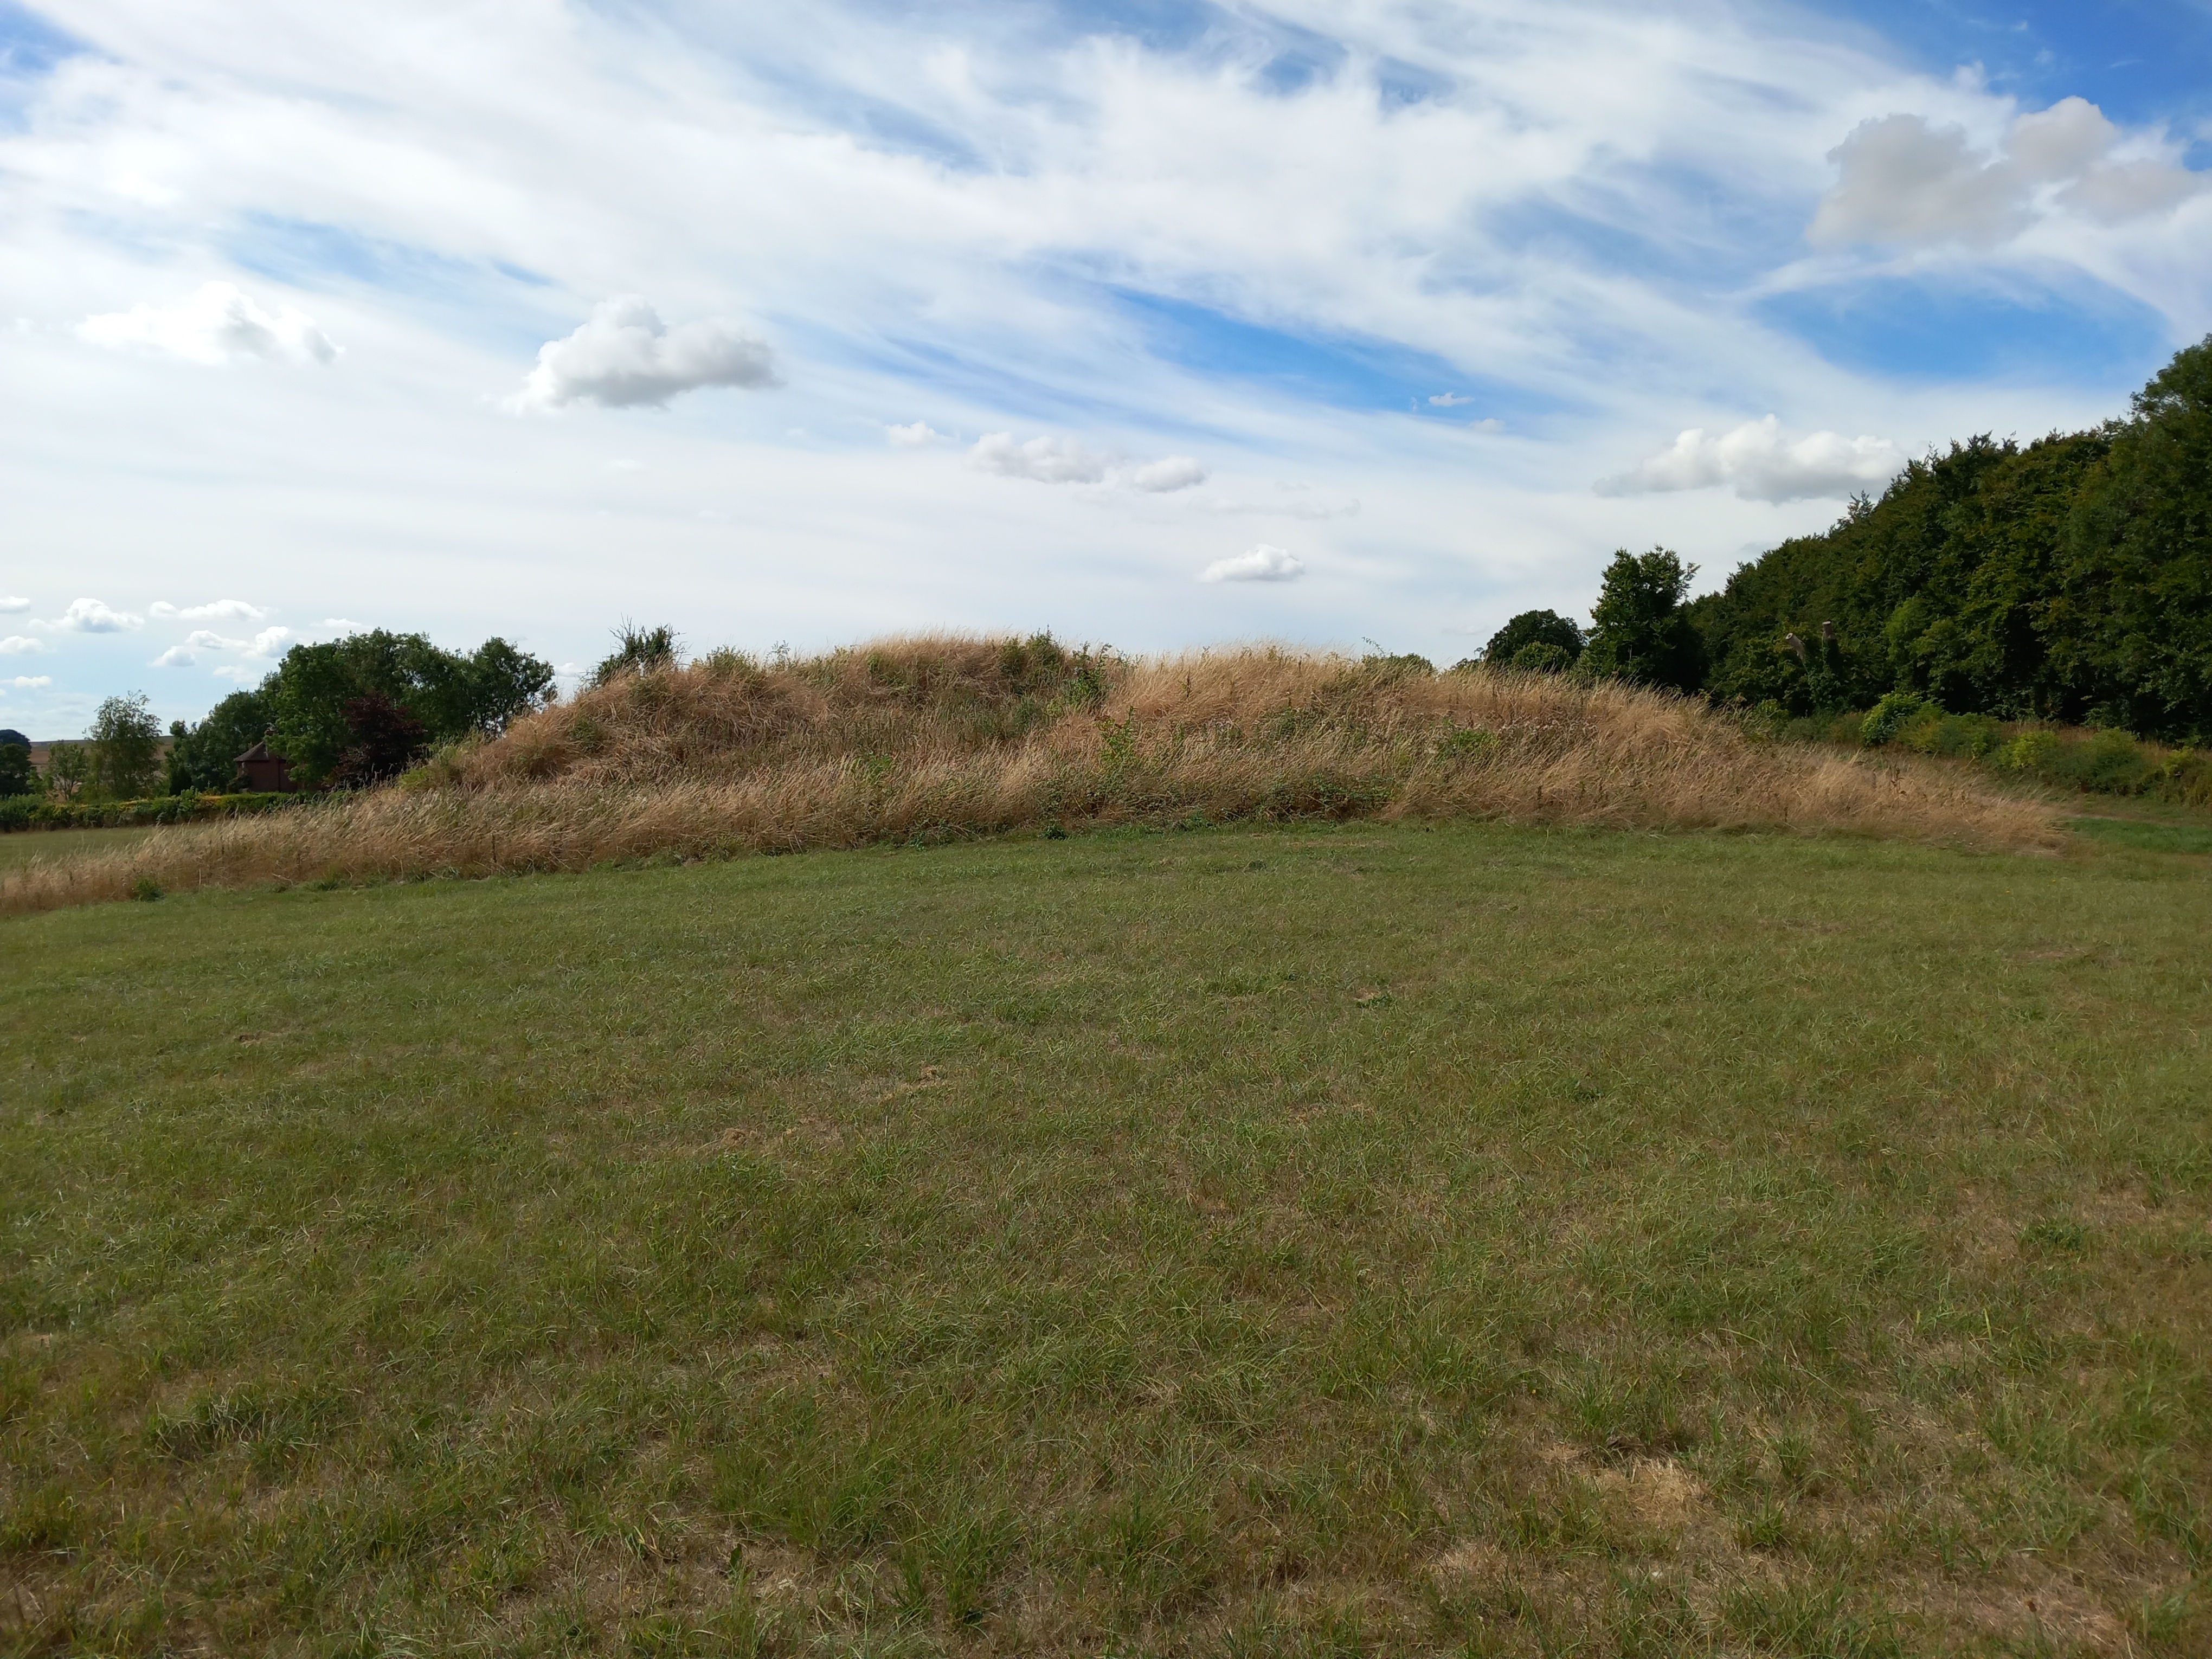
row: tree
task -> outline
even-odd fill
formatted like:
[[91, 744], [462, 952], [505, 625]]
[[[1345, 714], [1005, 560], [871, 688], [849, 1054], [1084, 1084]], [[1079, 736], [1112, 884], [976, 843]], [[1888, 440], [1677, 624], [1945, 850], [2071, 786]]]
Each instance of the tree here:
[[[32, 763], [30, 749], [27, 744], [14, 742], [0, 742], [0, 799], [43, 793], [43, 781]], [[18, 735], [9, 732], [4, 736], [12, 737]]]
[[53, 793], [65, 799], [74, 799], [83, 793], [90, 775], [90, 755], [86, 744], [70, 742], [55, 742], [49, 748], [46, 772], [48, 785]]
[[2179, 738], [2212, 736], [2212, 337], [2181, 351], [2133, 399], [2133, 419], [2114, 433], [2106, 464], [2085, 482], [2067, 527], [2064, 602], [2080, 620], [2054, 653], [2091, 716], [2149, 735]]
[[555, 674], [550, 665], [495, 638], [468, 654], [443, 650], [420, 634], [396, 635], [380, 629], [334, 641], [293, 647], [260, 689], [276, 730], [276, 746], [292, 762], [294, 776], [308, 785], [387, 776], [414, 763], [434, 744], [501, 731], [511, 720], [550, 698]]
[[[1521, 653], [1531, 646], [1544, 645], [1556, 647], [1568, 665], [1578, 659], [1585, 647], [1583, 631], [1571, 619], [1548, 610], [1533, 610], [1516, 615], [1490, 639], [1483, 652], [1484, 660], [1494, 664], [1515, 664], [1524, 666], [1540, 665], [1533, 659], [1525, 665], [1518, 662]], [[1553, 665], [1554, 659], [1543, 658], [1543, 665]]]
[[1675, 553], [1658, 547], [1639, 556], [1620, 550], [1606, 570], [1582, 665], [1596, 674], [1686, 691], [1698, 690], [1705, 678], [1705, 653], [1699, 633], [1684, 610], [1696, 566], [1685, 566]]
[[343, 712], [351, 742], [335, 769], [333, 781], [347, 787], [362, 787], [388, 780], [406, 770], [426, 747], [427, 728], [407, 709], [378, 691], [349, 701]]
[[[2196, 742], [2212, 738], [2212, 338], [2181, 350], [2134, 398], [2130, 418], [2089, 432], [2051, 435], [2023, 447], [1982, 435], [1911, 463], [1875, 503], [1861, 500], [1825, 534], [1782, 543], [1689, 608], [1712, 653], [1707, 693], [1717, 701], [1756, 703], [1771, 699], [1800, 714], [1823, 703], [1864, 708], [1893, 689], [1929, 697], [1954, 713], [2118, 725], [2145, 736]], [[1833, 622], [1835, 651], [1813, 658], [1814, 629]], [[1831, 674], [1832, 696], [1815, 684]]]
[[143, 692], [108, 697], [100, 705], [88, 733], [88, 785], [98, 792], [120, 800], [151, 794], [161, 773], [162, 731]]
[[275, 721], [272, 702], [262, 690], [248, 689], [226, 696], [199, 723], [185, 728], [181, 721], [173, 725], [169, 761], [169, 780], [172, 793], [191, 790], [226, 793], [238, 787], [237, 757], [264, 738]]

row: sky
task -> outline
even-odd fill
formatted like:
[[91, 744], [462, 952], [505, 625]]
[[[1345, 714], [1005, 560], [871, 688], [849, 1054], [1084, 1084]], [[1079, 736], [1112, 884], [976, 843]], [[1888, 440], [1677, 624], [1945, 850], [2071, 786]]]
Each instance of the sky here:
[[498, 634], [578, 675], [624, 621], [673, 625], [690, 648], [813, 649], [897, 632], [1036, 630], [1139, 653], [1254, 639], [1462, 659], [1522, 609], [1585, 615], [1613, 550], [1665, 544], [1698, 566], [1701, 591], [1781, 538], [1821, 530], [1917, 454], [1982, 431], [2024, 440], [2111, 418], [2175, 350], [2212, 331], [2212, 0], [1870, 0], [1830, 6], [1552, 0], [1059, 1], [383, 0], [373, 8], [238, 0], [0, 0], [0, 724], [41, 738], [75, 735], [104, 696], [143, 690], [163, 719], [193, 719], [301, 642], [380, 626], [464, 648]]

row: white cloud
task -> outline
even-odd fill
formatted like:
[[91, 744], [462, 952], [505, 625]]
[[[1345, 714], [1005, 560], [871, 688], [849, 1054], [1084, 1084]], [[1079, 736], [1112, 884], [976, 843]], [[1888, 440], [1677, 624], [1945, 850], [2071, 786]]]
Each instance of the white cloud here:
[[1297, 579], [1306, 573], [1304, 562], [1281, 548], [1261, 543], [1240, 555], [1218, 560], [1206, 568], [1199, 579], [1206, 582], [1240, 581], [1285, 581]]
[[10, 635], [0, 639], [0, 655], [40, 654], [49, 653], [50, 648], [44, 642], [37, 639], [22, 635]]
[[169, 647], [151, 661], [149, 665], [159, 668], [179, 668], [198, 666], [198, 659], [195, 652], [187, 646], [179, 645]]
[[1849, 439], [1832, 431], [1820, 431], [1793, 441], [1784, 439], [1778, 418], [1771, 415], [1716, 437], [1699, 428], [1682, 431], [1670, 448], [1646, 459], [1629, 472], [1600, 483], [1598, 494], [1613, 495], [1679, 491], [1729, 483], [1741, 499], [1771, 502], [1843, 496], [1885, 485], [1905, 464], [1903, 457], [1890, 441], [1868, 436]]
[[270, 609], [233, 599], [223, 599], [201, 605], [181, 608], [165, 601], [156, 601], [149, 606], [149, 615], [159, 619], [209, 620], [212, 619], [262, 621], [270, 614]]
[[33, 689], [49, 687], [52, 684], [52, 676], [15, 676], [6, 683], [20, 689]]
[[1145, 493], [1174, 493], [1204, 483], [1209, 475], [1203, 465], [1192, 457], [1174, 455], [1147, 462], [1129, 462], [1091, 451], [1076, 443], [1048, 435], [1018, 443], [1010, 432], [984, 434], [969, 451], [969, 465], [980, 471], [1050, 483], [1100, 483], [1109, 480]]
[[251, 679], [257, 680], [261, 677], [258, 671], [241, 665], [226, 664], [216, 667], [210, 671], [212, 676], [242, 684]]
[[132, 613], [115, 611], [98, 599], [81, 597], [72, 601], [62, 616], [49, 621], [34, 621], [30, 626], [46, 632], [111, 633], [142, 628], [144, 619]]
[[[259, 631], [251, 639], [229, 638], [207, 629], [194, 630], [174, 652], [185, 654], [197, 650], [223, 652], [269, 659], [281, 654], [287, 642], [294, 637], [292, 630], [279, 624]], [[158, 660], [155, 665], [173, 665]], [[180, 664], [186, 658], [179, 656]]]
[[0, 596], [0, 614], [14, 614], [24, 612], [30, 609], [32, 602], [28, 598], [12, 596]]
[[661, 407], [684, 392], [708, 387], [769, 388], [781, 385], [768, 343], [720, 321], [702, 319], [670, 327], [650, 302], [638, 295], [621, 295], [602, 301], [571, 336], [544, 344], [521, 391], [507, 401], [509, 410], [550, 410], [581, 401], [609, 408]]
[[2071, 96], [2043, 111], [2019, 116], [2012, 124], [1998, 155], [1974, 148], [1964, 126], [1934, 125], [1926, 116], [1902, 112], [1862, 123], [1828, 157], [1838, 168], [1837, 181], [1820, 202], [1807, 234], [1815, 246], [1870, 241], [1917, 247], [1955, 244], [1985, 251], [2012, 240], [2043, 217], [2077, 216], [2105, 227], [2164, 212], [2206, 188], [2206, 177], [2179, 165], [2166, 149], [2128, 140], [2094, 104]]
[[127, 312], [88, 316], [78, 332], [90, 343], [111, 348], [140, 345], [204, 364], [219, 365], [243, 357], [294, 363], [330, 363], [339, 350], [310, 318], [289, 304], [272, 313], [228, 282], [209, 282], [186, 300], [167, 307], [142, 302]]
[[1471, 423], [1471, 429], [1487, 434], [1502, 433], [1505, 428], [1504, 421], [1496, 417], [1486, 417]]
[[1427, 401], [1431, 405], [1443, 408], [1457, 407], [1472, 401], [1471, 398], [1450, 392], [1431, 395]]
[[1208, 477], [1207, 470], [1195, 459], [1186, 456], [1171, 456], [1135, 466], [1127, 476], [1132, 487], [1148, 493], [1170, 493], [1204, 483]]
[[899, 447], [920, 447], [946, 441], [947, 434], [938, 432], [923, 421], [918, 421], [904, 425], [886, 423], [884, 429], [887, 440], [892, 446]]
[[1108, 465], [1106, 459], [1063, 441], [1043, 435], [1018, 445], [1009, 432], [984, 434], [969, 452], [969, 464], [977, 470], [1004, 476], [1048, 483], [1097, 483], [1105, 479]]

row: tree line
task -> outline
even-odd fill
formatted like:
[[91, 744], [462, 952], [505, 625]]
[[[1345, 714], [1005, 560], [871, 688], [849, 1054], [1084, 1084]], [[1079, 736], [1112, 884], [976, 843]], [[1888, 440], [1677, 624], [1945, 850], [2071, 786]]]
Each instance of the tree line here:
[[230, 694], [198, 723], [173, 722], [165, 734], [143, 693], [112, 697], [102, 704], [82, 743], [53, 744], [43, 778], [9, 746], [0, 746], [0, 795], [47, 791], [82, 800], [144, 799], [160, 793], [224, 792], [237, 787], [238, 757], [261, 741], [289, 761], [293, 781], [304, 787], [357, 787], [385, 781], [417, 764], [436, 747], [472, 735], [491, 735], [551, 698], [556, 675], [552, 665], [495, 636], [470, 653], [446, 650], [420, 634], [394, 634], [380, 629], [329, 642], [294, 646], [258, 686]]
[[2130, 415], [2086, 433], [2051, 435], [2025, 447], [1982, 435], [1911, 464], [1876, 501], [1861, 496], [1827, 532], [1787, 541], [1737, 570], [1717, 593], [1688, 598], [1694, 568], [1664, 549], [1612, 560], [1588, 631], [1550, 611], [1524, 612], [1490, 641], [1484, 659], [1634, 679], [1793, 716], [1841, 714], [1905, 692], [1954, 714], [2101, 726], [2161, 740], [2198, 743], [2212, 738], [2212, 337], [2184, 349], [2133, 398]]

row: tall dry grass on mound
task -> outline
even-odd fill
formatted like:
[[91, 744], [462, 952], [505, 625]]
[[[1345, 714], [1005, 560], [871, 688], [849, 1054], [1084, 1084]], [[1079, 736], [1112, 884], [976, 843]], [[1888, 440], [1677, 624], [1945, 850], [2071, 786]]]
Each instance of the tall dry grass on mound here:
[[1735, 722], [1692, 702], [1627, 686], [1507, 672], [1454, 672], [1266, 648], [1213, 652], [1139, 662], [1066, 651], [1050, 642], [921, 638], [769, 666], [733, 653], [616, 682], [520, 721], [498, 740], [442, 759], [408, 785], [264, 817], [166, 830], [124, 853], [41, 865], [0, 879], [0, 912], [126, 896], [135, 889], [566, 871], [663, 854], [694, 857], [988, 835], [1025, 827], [1419, 816], [1619, 827], [1843, 830], [1998, 848], [2057, 845], [2051, 812], [1934, 764], [1882, 761], [1754, 740]]

